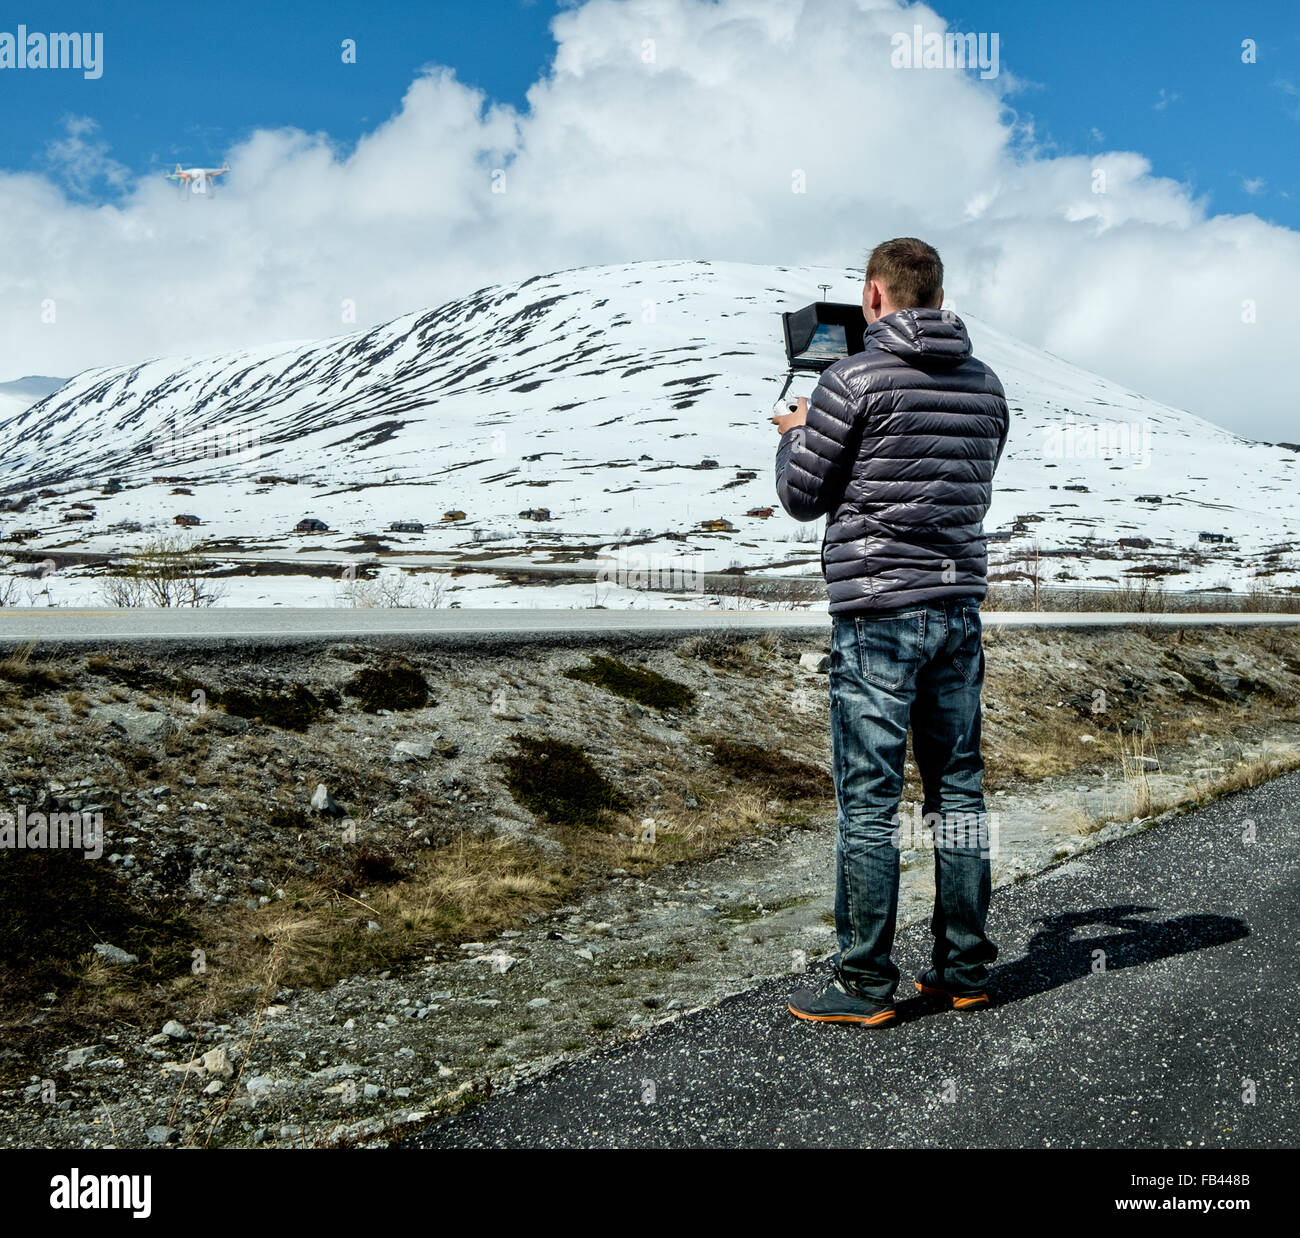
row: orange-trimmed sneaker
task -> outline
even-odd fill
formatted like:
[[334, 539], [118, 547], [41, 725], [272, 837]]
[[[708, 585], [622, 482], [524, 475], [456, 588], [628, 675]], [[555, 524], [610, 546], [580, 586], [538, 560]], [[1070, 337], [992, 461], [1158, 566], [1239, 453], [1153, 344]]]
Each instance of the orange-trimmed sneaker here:
[[937, 997], [947, 1000], [955, 1010], [968, 1010], [985, 1008], [991, 1005], [991, 1000], [986, 990], [980, 989], [960, 989], [948, 987], [942, 983], [934, 969], [929, 969], [918, 977], [914, 983], [918, 992], [926, 996]]
[[808, 1021], [838, 1023], [853, 1023], [868, 1026], [879, 1026], [896, 1021], [896, 1012], [892, 1003], [881, 1003], [852, 994], [844, 986], [836, 973], [820, 992], [801, 988], [788, 1002], [788, 1010], [796, 1017]]

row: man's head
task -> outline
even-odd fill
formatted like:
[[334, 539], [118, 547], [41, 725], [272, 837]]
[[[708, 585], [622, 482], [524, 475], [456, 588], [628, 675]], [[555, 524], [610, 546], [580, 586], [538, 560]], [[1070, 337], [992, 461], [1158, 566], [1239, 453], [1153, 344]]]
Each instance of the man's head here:
[[941, 308], [943, 301], [943, 264], [937, 251], [930, 245], [916, 238], [904, 237], [878, 244], [872, 251], [867, 262], [863, 295], [863, 310], [869, 324], [888, 314], [906, 308]]

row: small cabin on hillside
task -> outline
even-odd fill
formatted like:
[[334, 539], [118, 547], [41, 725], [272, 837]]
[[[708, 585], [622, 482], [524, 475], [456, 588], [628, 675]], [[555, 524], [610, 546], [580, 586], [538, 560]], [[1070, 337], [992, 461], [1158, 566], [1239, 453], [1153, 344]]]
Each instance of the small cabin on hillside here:
[[391, 522], [386, 531], [396, 533], [410, 533], [421, 534], [425, 532], [425, 527], [423, 523], [417, 521], [403, 520]]
[[728, 520], [724, 518], [715, 518], [706, 520], [700, 522], [700, 526], [703, 530], [713, 532], [725, 532], [729, 533], [735, 531], [735, 526]]
[[173, 519], [174, 525], [188, 527], [198, 526], [202, 523], [198, 516], [191, 514], [176, 514]]
[[316, 518], [304, 518], [295, 525], [294, 531], [300, 533], [316, 533], [329, 531], [329, 526], [321, 520]]
[[466, 519], [466, 513], [462, 510], [455, 509], [444, 512], [442, 519], [443, 522], [449, 522], [462, 521]]

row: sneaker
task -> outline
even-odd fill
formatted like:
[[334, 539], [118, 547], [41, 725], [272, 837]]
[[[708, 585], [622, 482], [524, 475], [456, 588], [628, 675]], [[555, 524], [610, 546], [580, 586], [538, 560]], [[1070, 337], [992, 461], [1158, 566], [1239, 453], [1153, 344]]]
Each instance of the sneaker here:
[[897, 1016], [892, 1002], [881, 1003], [854, 995], [846, 989], [836, 974], [819, 993], [804, 988], [795, 993], [788, 1004], [788, 1009], [795, 1017], [810, 1021], [852, 1023], [875, 1026], [893, 1022]]
[[992, 1004], [987, 990], [972, 988], [958, 988], [945, 985], [934, 969], [929, 969], [918, 977], [914, 983], [918, 992], [924, 995], [943, 998], [949, 1002], [953, 1009], [963, 1010], [987, 1007]]

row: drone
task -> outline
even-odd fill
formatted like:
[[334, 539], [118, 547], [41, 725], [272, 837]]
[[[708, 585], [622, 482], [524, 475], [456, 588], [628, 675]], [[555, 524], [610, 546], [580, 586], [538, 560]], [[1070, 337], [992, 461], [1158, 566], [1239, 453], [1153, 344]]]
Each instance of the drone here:
[[219, 169], [196, 167], [186, 169], [179, 162], [172, 173], [165, 174], [165, 178], [179, 184], [182, 195], [195, 194], [208, 194], [210, 185], [215, 189], [216, 178], [225, 174], [230, 170], [227, 162]]

